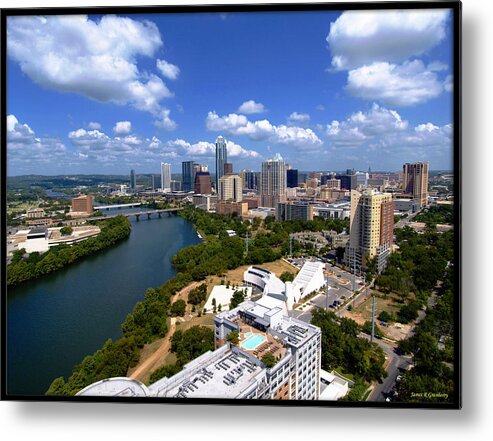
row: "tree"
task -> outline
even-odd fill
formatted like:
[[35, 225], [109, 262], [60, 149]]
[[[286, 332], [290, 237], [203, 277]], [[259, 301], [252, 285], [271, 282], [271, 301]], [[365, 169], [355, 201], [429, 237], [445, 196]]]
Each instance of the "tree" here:
[[263, 356], [261, 360], [265, 365], [268, 368], [272, 368], [277, 362], [276, 357], [275, 359], [274, 355], [269, 352]]
[[236, 290], [231, 298], [230, 307], [230, 309], [233, 309], [243, 302], [245, 299], [245, 295], [243, 290]]
[[285, 271], [281, 274], [280, 279], [281, 281], [285, 282], [289, 281], [293, 281], [295, 276], [294, 275], [294, 274], [288, 271]]
[[227, 335], [226, 340], [233, 345], [238, 345], [239, 341], [239, 335], [238, 331], [234, 330]]
[[[372, 325], [371, 321], [366, 321], [362, 327], [362, 330], [369, 335], [371, 335]], [[374, 336], [378, 338], [380, 338], [384, 337], [384, 333], [383, 332], [377, 324], [375, 324], [374, 327]]]
[[201, 284], [201, 285], [191, 290], [188, 295], [188, 303], [193, 305], [197, 305], [205, 301], [207, 292], [207, 285], [205, 284]]
[[70, 236], [73, 232], [74, 231], [72, 227], [66, 226], [61, 228], [60, 229], [60, 234], [62, 234], [64, 236]]
[[186, 304], [184, 300], [180, 299], [178, 300], [172, 304], [170, 311], [171, 316], [182, 316], [182, 318], [185, 314], [186, 308]]

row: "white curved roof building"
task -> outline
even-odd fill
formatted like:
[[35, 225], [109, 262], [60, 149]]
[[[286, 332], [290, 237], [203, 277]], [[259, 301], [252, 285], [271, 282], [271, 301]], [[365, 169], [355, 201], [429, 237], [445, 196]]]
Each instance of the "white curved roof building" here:
[[[307, 261], [304, 265], [293, 281], [284, 283], [272, 272], [257, 266], [250, 266], [244, 273], [244, 282], [256, 286], [263, 291], [263, 296], [257, 303], [265, 302], [265, 306], [272, 307], [276, 306], [281, 307], [284, 311], [291, 310], [294, 304], [299, 302], [302, 298], [325, 286], [325, 280], [323, 272], [325, 265], [321, 262], [313, 262]], [[274, 299], [278, 302], [276, 302], [270, 299]]]

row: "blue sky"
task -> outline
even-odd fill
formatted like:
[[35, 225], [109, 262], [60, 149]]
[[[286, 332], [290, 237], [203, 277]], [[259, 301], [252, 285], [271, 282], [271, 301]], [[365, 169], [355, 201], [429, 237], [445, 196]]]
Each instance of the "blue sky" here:
[[159, 172], [159, 162], [171, 162], [173, 172], [181, 171], [181, 161], [192, 159], [209, 165], [214, 172], [214, 140], [221, 134], [228, 140], [228, 159], [237, 171], [243, 168], [259, 170], [261, 162], [279, 152], [295, 169], [324, 171], [349, 169], [399, 170], [405, 162], [428, 160], [432, 169], [452, 169], [452, 105], [453, 57], [451, 15], [444, 10], [421, 11], [293, 12], [206, 14], [156, 14], [117, 16], [10, 17], [8, 24], [7, 95], [8, 175], [89, 173], [128, 174], [131, 168], [140, 173]]

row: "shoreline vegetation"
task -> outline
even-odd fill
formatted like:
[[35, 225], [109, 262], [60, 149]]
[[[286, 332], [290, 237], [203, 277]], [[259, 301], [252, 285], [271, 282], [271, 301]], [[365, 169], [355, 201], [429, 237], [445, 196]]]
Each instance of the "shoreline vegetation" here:
[[122, 215], [117, 217], [100, 221], [95, 221], [94, 224], [100, 226], [101, 232], [96, 236], [88, 239], [82, 242], [71, 245], [59, 245], [50, 249], [42, 254], [36, 252], [30, 253], [28, 257], [24, 257], [26, 249], [22, 248], [13, 253], [12, 261], [7, 267], [7, 286], [12, 287], [31, 280], [36, 279], [70, 265], [83, 257], [92, 255], [102, 250], [110, 247], [124, 239], [128, 238], [131, 232], [131, 225], [128, 219]]
[[[289, 251], [289, 233], [300, 231], [320, 231], [324, 229], [333, 229], [340, 232], [346, 226], [344, 222], [332, 219], [318, 219], [310, 222], [292, 221], [277, 223], [272, 216], [264, 220], [264, 228], [260, 230], [262, 222], [254, 221], [252, 225], [238, 217], [231, 217], [208, 213], [189, 205], [178, 214], [183, 218], [193, 223], [195, 229], [201, 232], [204, 239], [201, 243], [183, 248], [172, 259], [172, 263], [177, 271], [176, 275], [157, 288], [148, 288], [142, 301], [137, 303], [122, 325], [123, 336], [114, 342], [110, 339], [98, 350], [93, 354], [85, 357], [80, 364], [76, 365], [67, 380], [62, 377], [55, 378], [46, 393], [48, 395], [74, 395], [89, 384], [109, 377], [126, 376], [129, 369], [136, 366], [139, 360], [141, 350], [145, 345], [165, 336], [168, 331], [167, 319], [171, 316], [171, 300], [174, 294], [193, 282], [203, 280], [210, 275], [221, 275], [225, 272], [245, 264], [261, 264], [279, 259]], [[248, 257], [245, 254], [245, 245], [244, 238], [249, 228], [256, 232], [255, 238], [250, 241]], [[229, 237], [227, 229], [236, 230], [237, 236]], [[298, 251], [302, 248], [296, 241], [293, 251]]]

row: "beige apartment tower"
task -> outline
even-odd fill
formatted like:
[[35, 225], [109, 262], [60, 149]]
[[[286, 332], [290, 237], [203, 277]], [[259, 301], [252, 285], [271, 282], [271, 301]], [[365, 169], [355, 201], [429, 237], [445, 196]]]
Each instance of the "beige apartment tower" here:
[[379, 273], [385, 268], [387, 258], [390, 253], [393, 240], [394, 208], [394, 204], [392, 200], [392, 195], [388, 193], [380, 193], [372, 189], [367, 189], [361, 193], [355, 190], [351, 191], [350, 239], [346, 252], [346, 262], [349, 267], [360, 269], [365, 267], [369, 259], [377, 257], [377, 269]]
[[225, 201], [242, 202], [242, 186], [243, 186], [241, 177], [237, 174], [228, 174], [221, 177], [218, 182], [218, 201]]
[[279, 153], [273, 159], [262, 162], [260, 185], [260, 207], [267, 207], [276, 208], [278, 203], [285, 202], [287, 198], [286, 193], [287, 182], [286, 181], [286, 165]]
[[429, 162], [418, 162], [416, 163], [407, 163], [403, 165], [403, 189], [405, 193], [412, 195], [415, 200], [419, 201], [420, 208], [424, 207], [428, 205], [428, 180]]

